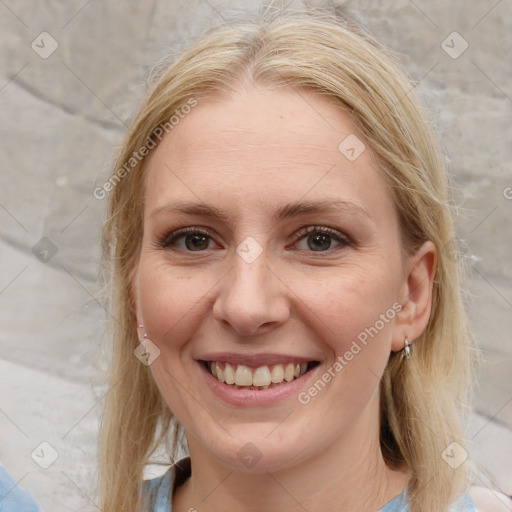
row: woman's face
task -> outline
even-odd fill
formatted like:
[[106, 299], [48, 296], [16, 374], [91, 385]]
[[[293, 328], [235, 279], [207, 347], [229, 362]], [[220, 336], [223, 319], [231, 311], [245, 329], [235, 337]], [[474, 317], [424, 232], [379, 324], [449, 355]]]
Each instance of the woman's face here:
[[288, 468], [351, 440], [378, 439], [378, 385], [391, 351], [403, 347], [404, 335], [398, 316], [407, 286], [407, 271], [400, 249], [399, 227], [390, 190], [378, 172], [376, 158], [345, 112], [330, 99], [302, 90], [245, 88], [232, 97], [202, 100], [163, 140], [147, 161], [143, 244], [134, 284], [137, 318], [160, 353], [150, 368], [166, 401], [187, 432], [190, 449], [232, 467], [258, 472]]

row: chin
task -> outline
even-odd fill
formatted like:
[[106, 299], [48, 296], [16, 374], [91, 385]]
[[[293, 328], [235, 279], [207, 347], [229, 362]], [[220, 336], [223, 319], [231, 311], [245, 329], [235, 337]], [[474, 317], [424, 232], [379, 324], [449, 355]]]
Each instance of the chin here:
[[[288, 428], [284, 434], [273, 436], [272, 431], [266, 423], [264, 428], [253, 429], [255, 435], [251, 435], [251, 428], [241, 427], [242, 432], [238, 435], [229, 436], [217, 442], [214, 446], [207, 446], [208, 450], [216, 460], [233, 471], [255, 474], [275, 473], [284, 470], [290, 469], [299, 464], [312, 455], [314, 448], [311, 444], [299, 441], [305, 439], [307, 435], [292, 435]], [[265, 435], [260, 434], [263, 429]], [[276, 428], [275, 423], [272, 428]]]

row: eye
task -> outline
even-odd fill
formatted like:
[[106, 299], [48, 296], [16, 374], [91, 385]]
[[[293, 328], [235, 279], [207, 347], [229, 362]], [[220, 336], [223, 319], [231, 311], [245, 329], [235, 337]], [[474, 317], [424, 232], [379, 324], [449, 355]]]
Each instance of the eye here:
[[[195, 228], [191, 227], [192, 228], [184, 228], [171, 233], [157, 244], [162, 248], [179, 249], [191, 252], [199, 252], [208, 248], [209, 242], [212, 239], [208, 230]], [[176, 247], [178, 239], [184, 239], [184, 243], [185, 247]]]
[[331, 249], [332, 239], [334, 239], [338, 244], [338, 248], [342, 248], [351, 244], [348, 238], [339, 232], [330, 228], [322, 226], [311, 226], [299, 231], [298, 235], [300, 241], [304, 238], [307, 242], [307, 248], [302, 250], [307, 250], [309, 249], [314, 252], [326, 252]]
[[[188, 251], [189, 252], [202, 252], [208, 249], [213, 236], [209, 230], [202, 228], [187, 227], [173, 232], [164, 237], [158, 244], [159, 248]], [[298, 238], [294, 245], [296, 245], [304, 239], [307, 241], [307, 247], [298, 249], [313, 252], [326, 252], [331, 249], [333, 238], [339, 246], [334, 248], [342, 248], [350, 245], [350, 240], [345, 236], [336, 230], [323, 226], [310, 226], [300, 230], [296, 235]], [[178, 243], [179, 240], [183, 240], [183, 244]]]

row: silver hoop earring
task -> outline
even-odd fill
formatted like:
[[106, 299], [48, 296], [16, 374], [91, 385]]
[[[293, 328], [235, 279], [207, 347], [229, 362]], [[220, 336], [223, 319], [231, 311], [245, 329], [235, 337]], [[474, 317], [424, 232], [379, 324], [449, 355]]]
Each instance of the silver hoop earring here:
[[403, 357], [406, 359], [410, 359], [411, 353], [411, 346], [412, 344], [407, 336], [405, 338], [405, 345], [403, 351]]

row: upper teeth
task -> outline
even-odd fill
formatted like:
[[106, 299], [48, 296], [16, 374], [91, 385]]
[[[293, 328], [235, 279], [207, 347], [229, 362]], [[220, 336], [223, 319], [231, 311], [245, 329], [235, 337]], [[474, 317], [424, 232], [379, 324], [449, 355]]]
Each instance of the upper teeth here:
[[280, 364], [274, 365], [270, 370], [269, 366], [263, 366], [253, 369], [244, 365], [238, 365], [221, 362], [209, 362], [208, 367], [212, 375], [220, 381], [230, 385], [249, 387], [253, 386], [266, 388], [274, 384], [278, 384], [284, 381], [290, 381], [304, 374], [308, 368], [308, 363], [289, 363], [285, 365]]

